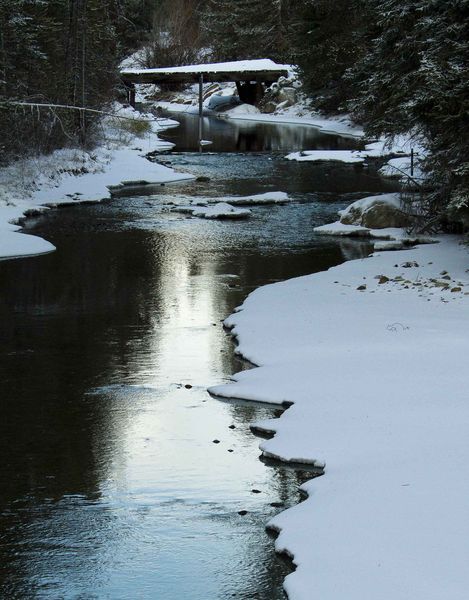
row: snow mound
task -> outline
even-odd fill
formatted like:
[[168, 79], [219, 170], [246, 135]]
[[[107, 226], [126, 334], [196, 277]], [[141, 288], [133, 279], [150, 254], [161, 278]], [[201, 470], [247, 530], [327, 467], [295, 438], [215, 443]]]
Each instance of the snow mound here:
[[340, 223], [348, 225], [358, 225], [373, 229], [379, 229], [393, 227], [404, 227], [408, 226], [410, 222], [410, 218], [402, 209], [399, 193], [392, 193], [366, 197], [355, 202], [345, 209], [339, 212], [340, 218]]
[[406, 233], [404, 226], [408, 225], [408, 217], [401, 209], [399, 193], [392, 193], [366, 197], [355, 202], [339, 212], [340, 220], [336, 222], [320, 226], [314, 228], [315, 233], [322, 235], [369, 238], [384, 240], [392, 243], [375, 245], [376, 250], [393, 250], [419, 243], [433, 243], [435, 239], [428, 236], [411, 235]]
[[248, 104], [241, 104], [224, 112], [224, 115], [231, 117], [243, 115], [260, 115], [261, 113], [259, 109], [255, 106]]
[[396, 208], [400, 208], [400, 197], [398, 193], [389, 193], [380, 195], [368, 196], [354, 202], [344, 209], [338, 212], [341, 217], [341, 222], [346, 223], [346, 219], [350, 217], [351, 218], [358, 210], [361, 214], [373, 206], [377, 202], [387, 204]]

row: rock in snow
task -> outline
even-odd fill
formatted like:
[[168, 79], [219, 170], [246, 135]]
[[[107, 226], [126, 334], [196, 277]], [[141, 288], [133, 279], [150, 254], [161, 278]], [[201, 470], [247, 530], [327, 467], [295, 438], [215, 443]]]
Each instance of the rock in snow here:
[[353, 203], [345, 209], [340, 212], [340, 223], [348, 225], [357, 225], [373, 229], [380, 229], [393, 227], [405, 227], [409, 225], [409, 216], [402, 209], [399, 194], [393, 193], [367, 197]]

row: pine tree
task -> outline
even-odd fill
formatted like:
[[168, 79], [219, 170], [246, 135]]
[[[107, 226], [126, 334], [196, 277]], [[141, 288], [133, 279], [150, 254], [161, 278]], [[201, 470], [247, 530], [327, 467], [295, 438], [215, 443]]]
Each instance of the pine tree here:
[[284, 60], [289, 55], [288, 46], [288, 37], [291, 14], [294, 6], [299, 0], [272, 0], [268, 2], [259, 0], [238, 0], [234, 3], [230, 0], [208, 0], [202, 11], [202, 25], [205, 35], [206, 45], [212, 48], [215, 59], [223, 61], [259, 58], [270, 58], [276, 60]]
[[469, 144], [466, 133], [469, 126], [469, 76], [467, 66], [469, 62], [469, 2], [465, 0], [421, 0], [403, 2], [399, 0], [374, 0], [380, 34], [375, 41], [371, 52], [355, 67], [354, 76], [357, 87], [361, 91], [353, 103], [356, 117], [365, 121], [370, 134], [391, 136], [412, 131], [424, 140], [429, 154], [425, 167], [434, 180], [434, 191], [429, 201], [432, 213], [443, 217], [469, 207]]
[[331, 111], [339, 109], [352, 93], [353, 82], [346, 77], [348, 71], [367, 51], [373, 32], [373, 16], [370, 12], [369, 3], [365, 0], [337, 0], [333, 2], [326, 0], [302, 0], [298, 10], [296, 36], [293, 40], [293, 61], [299, 66], [306, 90], [314, 99], [317, 107]]
[[154, 1], [114, 0], [104, 3], [97, 0], [0, 0], [0, 103], [0, 137], [2, 141], [2, 155], [0, 161], [27, 152], [47, 152], [63, 144], [75, 141], [78, 136], [83, 143], [91, 141], [89, 134], [92, 121], [74, 112], [36, 111], [13, 107], [11, 101], [51, 103], [101, 108], [113, 97], [118, 79], [118, 63], [129, 44], [135, 44], [135, 23], [130, 19], [144, 19], [145, 11], [150, 24]]

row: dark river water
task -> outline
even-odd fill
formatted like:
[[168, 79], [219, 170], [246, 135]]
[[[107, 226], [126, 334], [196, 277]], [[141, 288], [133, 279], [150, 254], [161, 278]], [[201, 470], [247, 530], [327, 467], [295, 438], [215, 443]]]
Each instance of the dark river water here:
[[[265, 465], [259, 459], [258, 441], [248, 428], [253, 420], [276, 415], [274, 407], [212, 399], [206, 392], [207, 386], [228, 380], [232, 373], [248, 367], [233, 356], [233, 342], [220, 323], [253, 289], [267, 283], [320, 270], [369, 252], [366, 244], [317, 237], [311, 228], [334, 218], [337, 210], [359, 195], [390, 189], [371, 169], [287, 162], [277, 150], [322, 147], [355, 147], [357, 142], [317, 134], [311, 127], [249, 126], [249, 143], [243, 127], [223, 122], [208, 122], [206, 136], [218, 137], [214, 153], [195, 154], [194, 119], [184, 116], [184, 127], [167, 131], [165, 137], [179, 144], [175, 151], [159, 158], [177, 169], [210, 177], [210, 182], [186, 182], [122, 196], [99, 205], [62, 208], [27, 222], [26, 229], [55, 243], [57, 252], [42, 257], [0, 262], [0, 376], [2, 380], [0, 434], [0, 598], [209, 600], [231, 598], [273, 600], [283, 598], [282, 581], [290, 571], [290, 564], [276, 555], [264, 525], [272, 514], [299, 501], [298, 486], [309, 474], [282, 467]], [[254, 207], [252, 218], [243, 222], [207, 221], [172, 212], [170, 202], [182, 202], [184, 197], [258, 193], [273, 190], [287, 191], [295, 201], [286, 206]]]

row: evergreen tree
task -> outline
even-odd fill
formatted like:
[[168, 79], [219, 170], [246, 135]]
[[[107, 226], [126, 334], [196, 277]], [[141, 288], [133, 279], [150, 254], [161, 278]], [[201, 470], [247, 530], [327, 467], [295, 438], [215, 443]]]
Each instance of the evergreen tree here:
[[353, 81], [346, 77], [347, 72], [367, 52], [373, 32], [373, 15], [370, 9], [370, 3], [365, 0], [337, 0], [333, 2], [326, 0], [303, 0], [298, 8], [298, 14], [296, 18], [296, 36], [292, 38], [293, 46], [293, 60], [299, 67], [306, 90], [314, 100], [316, 107], [333, 111], [339, 109], [352, 93]]
[[47, 152], [79, 136], [83, 142], [91, 140], [88, 134], [92, 121], [76, 112], [66, 111], [34, 111], [4, 105], [6, 101], [35, 102], [101, 108], [114, 96], [118, 75], [118, 63], [128, 45], [134, 43], [136, 25], [131, 19], [143, 19], [145, 10], [150, 24], [154, 1], [114, 0], [104, 3], [97, 0], [0, 0], [0, 104], [0, 136], [2, 140], [2, 155], [0, 161], [5, 161], [8, 154], [13, 156], [27, 152]]
[[357, 87], [361, 92], [352, 104], [357, 118], [365, 121], [369, 134], [390, 136], [413, 131], [425, 141], [429, 155], [425, 165], [434, 182], [434, 191], [430, 198], [431, 213], [443, 217], [469, 206], [469, 142], [466, 134], [469, 124], [469, 6], [468, 0], [420, 0], [403, 2], [399, 0], [374, 0], [380, 34], [375, 40], [372, 50], [356, 67], [353, 74]]
[[205, 35], [206, 46], [213, 48], [214, 58], [221, 61], [257, 58], [270, 58], [274, 60], [284, 60], [289, 56], [288, 39], [291, 17], [294, 5], [298, 3], [298, 0], [238, 0], [234, 3], [230, 0], [208, 0], [202, 10], [202, 25]]
[[152, 26], [148, 42], [144, 45], [142, 53], [142, 66], [149, 68], [189, 64], [196, 62], [201, 52], [201, 46], [199, 16], [198, 8], [200, 4], [200, 0], [160, 0], [153, 14]]

